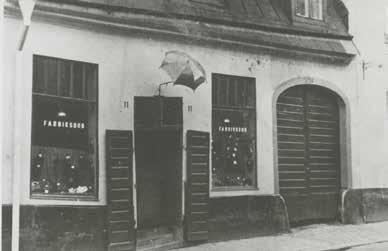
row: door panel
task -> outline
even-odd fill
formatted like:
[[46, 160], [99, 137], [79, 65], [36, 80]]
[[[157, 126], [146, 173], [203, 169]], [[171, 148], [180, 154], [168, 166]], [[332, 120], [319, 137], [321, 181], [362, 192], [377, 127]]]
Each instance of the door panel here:
[[162, 131], [136, 131], [136, 150], [138, 206], [138, 219], [140, 227], [156, 227], [160, 226], [173, 225], [178, 223], [180, 213], [182, 192], [180, 188], [181, 174], [181, 131]]
[[108, 209], [107, 216], [108, 238], [108, 251], [121, 250], [135, 250], [136, 243], [135, 230], [132, 189], [133, 182], [132, 177], [132, 160], [133, 156], [132, 139], [132, 131], [112, 131], [108, 130], [106, 133], [106, 160], [107, 182], [107, 191]]
[[135, 105], [134, 109], [135, 121], [135, 130], [151, 129], [155, 130], [171, 128], [181, 128], [183, 121], [182, 98], [178, 97], [172, 97], [154, 96], [152, 97], [135, 97], [134, 99]]
[[208, 228], [209, 202], [209, 143], [210, 145], [209, 137], [209, 133], [196, 131], [187, 131], [187, 175], [186, 206], [186, 239], [189, 241], [203, 241], [208, 240], [209, 231]]
[[324, 88], [318, 87], [297, 86], [286, 90], [279, 98], [277, 103], [278, 163], [280, 193], [286, 200], [290, 221], [295, 222], [309, 220], [316, 220], [335, 219], [338, 215], [338, 204], [340, 184], [339, 139], [339, 114], [336, 96]]
[[138, 202], [138, 219], [139, 227], [154, 227], [162, 225], [162, 220], [165, 219], [165, 215], [162, 211], [162, 203], [166, 198], [166, 192], [163, 186], [164, 180], [167, 178], [160, 162], [161, 155], [159, 142], [157, 133], [153, 132], [136, 132], [136, 163]]

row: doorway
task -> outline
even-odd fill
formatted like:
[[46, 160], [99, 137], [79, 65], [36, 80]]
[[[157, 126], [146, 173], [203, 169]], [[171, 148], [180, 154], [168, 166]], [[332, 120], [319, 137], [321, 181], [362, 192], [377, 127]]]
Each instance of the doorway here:
[[308, 85], [300, 85], [288, 89], [281, 94], [277, 101], [277, 131], [278, 153], [278, 177], [280, 194], [284, 197], [287, 207], [290, 222], [295, 224], [336, 220], [339, 215], [339, 207], [341, 180], [340, 134], [339, 107], [339, 99], [337, 95], [326, 88]]
[[150, 230], [154, 231], [161, 228], [181, 225], [182, 205], [182, 131], [183, 120], [182, 97], [172, 97], [154, 96], [152, 97], [135, 97], [134, 103], [135, 131], [136, 182], [137, 186], [137, 213], [138, 229], [143, 230]]

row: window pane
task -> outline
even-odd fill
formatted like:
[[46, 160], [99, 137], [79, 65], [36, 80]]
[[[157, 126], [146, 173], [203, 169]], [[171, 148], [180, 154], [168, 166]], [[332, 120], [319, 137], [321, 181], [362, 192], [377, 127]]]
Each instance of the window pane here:
[[[255, 99], [255, 80], [250, 78], [213, 74], [212, 80], [213, 84], [212, 92], [217, 91], [217, 95], [213, 95], [212, 128], [212, 185], [214, 188], [221, 187], [256, 187], [256, 122]], [[219, 102], [219, 97], [227, 97], [228, 101], [233, 100], [233, 102]], [[216, 97], [218, 102], [214, 102], [214, 97]]]
[[33, 60], [34, 67], [33, 68], [33, 91], [39, 93], [43, 93], [45, 89], [44, 74], [44, 61], [42, 57], [34, 57]]
[[83, 86], [84, 82], [83, 71], [83, 64], [78, 62], [75, 62], [73, 65], [73, 97], [78, 98], [84, 98], [83, 95]]
[[322, 0], [310, 0], [310, 17], [314, 19], [322, 19]]
[[88, 146], [87, 140], [88, 136], [88, 103], [79, 103], [61, 100], [54, 98], [36, 96], [33, 101], [33, 127], [32, 144], [35, 145], [82, 149], [86, 149]]
[[97, 89], [95, 84], [97, 81], [97, 68], [95, 65], [89, 64], [87, 65], [85, 65], [85, 88], [85, 92], [87, 96], [86, 98], [89, 100], [94, 101], [96, 101], [97, 97]]
[[255, 134], [255, 112], [247, 110], [235, 111], [230, 111], [216, 110], [213, 110], [213, 132], [212, 155], [212, 167], [213, 187], [238, 186], [246, 186], [251, 187], [256, 185], [255, 172], [256, 163], [255, 162], [256, 149]]
[[44, 61], [44, 69], [45, 83], [46, 89], [45, 93], [53, 95], [57, 95], [58, 81], [58, 77], [57, 66], [58, 68], [57, 59], [47, 58]]
[[[32, 128], [31, 171], [31, 191], [33, 195], [47, 194], [50, 195], [95, 195], [96, 180], [95, 176], [97, 159], [97, 104], [94, 102], [89, 102], [70, 99], [68, 97], [64, 100], [63, 96], [68, 96], [69, 90], [69, 80], [71, 75], [70, 64], [71, 61], [56, 59], [59, 71], [59, 94], [62, 96], [49, 96], [33, 94]], [[50, 64], [45, 64], [44, 67], [35, 67], [40, 65], [34, 63], [34, 74], [40, 77], [40, 71], [46, 72], [51, 68]], [[46, 85], [41, 93], [48, 93], [49, 86]], [[97, 83], [95, 80], [93, 88], [97, 88]], [[34, 60], [34, 62], [39, 62], [39, 60]]]
[[59, 82], [60, 80], [59, 89], [59, 96], [61, 96], [68, 97], [70, 94], [70, 61], [64, 60], [63, 61], [59, 61]]
[[302, 16], [307, 16], [307, 7], [306, 0], [297, 0], [296, 3], [296, 14]]

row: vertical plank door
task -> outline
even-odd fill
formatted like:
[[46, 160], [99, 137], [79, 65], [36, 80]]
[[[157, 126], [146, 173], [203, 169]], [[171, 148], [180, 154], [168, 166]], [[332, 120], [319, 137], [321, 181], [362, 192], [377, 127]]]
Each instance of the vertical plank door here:
[[107, 195], [108, 209], [107, 216], [108, 238], [108, 251], [127, 251], [136, 249], [136, 239], [134, 215], [133, 196], [133, 181], [132, 177], [133, 159], [133, 149], [132, 140], [133, 136], [131, 131], [118, 131], [106, 130], [106, 160], [107, 182]]
[[208, 132], [193, 131], [187, 131], [187, 185], [186, 194], [187, 192], [186, 201], [186, 239], [189, 241], [206, 241], [209, 237], [208, 221], [209, 215], [209, 144], [210, 144]]
[[339, 119], [339, 110], [336, 96], [324, 88], [305, 86], [296, 86], [285, 91], [279, 98], [277, 102], [277, 121], [278, 155], [279, 187], [280, 193], [285, 199], [290, 220], [292, 222], [335, 220], [338, 216], [340, 184]]

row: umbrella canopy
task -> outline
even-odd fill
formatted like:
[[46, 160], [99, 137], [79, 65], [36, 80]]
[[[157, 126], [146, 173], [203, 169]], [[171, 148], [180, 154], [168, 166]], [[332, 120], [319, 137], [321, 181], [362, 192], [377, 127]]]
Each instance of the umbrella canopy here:
[[206, 73], [203, 67], [194, 59], [187, 54], [183, 52], [177, 51], [170, 51], [165, 54], [165, 57], [160, 67], [162, 69], [170, 76], [172, 82], [176, 85], [182, 85], [186, 86], [190, 88], [194, 91], [198, 86], [206, 81]]

